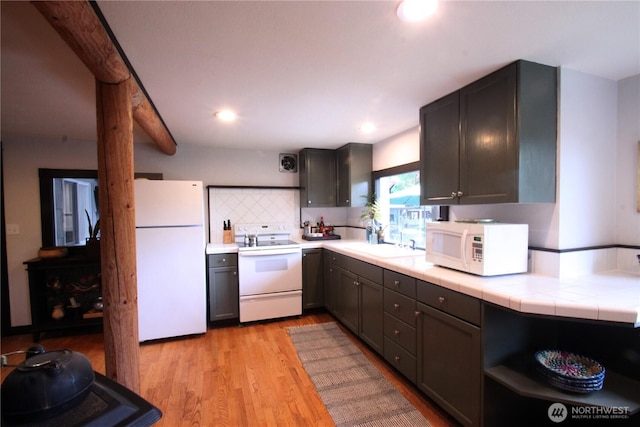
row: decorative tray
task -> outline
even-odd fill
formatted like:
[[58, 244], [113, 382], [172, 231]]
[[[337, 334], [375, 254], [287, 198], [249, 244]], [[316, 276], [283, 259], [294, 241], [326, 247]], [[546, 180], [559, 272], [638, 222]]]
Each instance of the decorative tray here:
[[322, 236], [320, 237], [304, 235], [303, 234], [302, 239], [310, 241], [325, 240], [334, 240], [341, 239], [340, 235], [333, 234], [333, 235]]
[[602, 389], [605, 373], [605, 368], [598, 362], [588, 357], [563, 351], [553, 350], [543, 350], [535, 353], [534, 357], [537, 364], [537, 370], [546, 381], [557, 388], [573, 392], [582, 393], [586, 393]]

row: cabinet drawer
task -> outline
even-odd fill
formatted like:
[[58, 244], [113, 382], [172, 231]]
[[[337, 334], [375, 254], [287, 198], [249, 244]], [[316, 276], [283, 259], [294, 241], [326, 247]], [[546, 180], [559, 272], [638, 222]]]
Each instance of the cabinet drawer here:
[[335, 253], [332, 259], [332, 263], [337, 266], [349, 271], [358, 276], [363, 277], [381, 285], [383, 281], [383, 268], [342, 254]]
[[347, 257], [347, 265], [346, 269], [354, 273], [359, 276], [367, 279], [379, 284], [382, 284], [383, 278], [383, 268], [354, 258]]
[[481, 305], [479, 300], [473, 297], [454, 291], [423, 281], [418, 281], [417, 286], [417, 300], [440, 310], [476, 325], [480, 325], [480, 320], [481, 316], [480, 309]]
[[416, 327], [416, 301], [403, 295], [388, 289], [384, 289], [384, 311], [403, 321], [413, 327]]
[[208, 267], [211, 268], [226, 267], [233, 266], [237, 266], [238, 262], [237, 254], [233, 253], [228, 253], [226, 254], [211, 254], [207, 256]]
[[385, 336], [384, 347], [384, 355], [385, 359], [406, 377], [413, 383], [416, 384], [416, 373], [417, 369], [416, 362], [416, 357], [411, 354], [399, 346], [390, 339]]
[[388, 270], [384, 270], [384, 279], [383, 283], [385, 287], [393, 290], [414, 299], [416, 298], [416, 279], [412, 277], [403, 274]]
[[414, 355], [416, 354], [416, 329], [410, 326], [387, 313], [384, 314], [384, 335], [410, 353]]

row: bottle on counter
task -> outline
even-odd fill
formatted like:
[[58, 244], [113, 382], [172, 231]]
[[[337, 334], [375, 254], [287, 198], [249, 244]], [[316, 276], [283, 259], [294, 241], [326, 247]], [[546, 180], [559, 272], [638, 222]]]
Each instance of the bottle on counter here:
[[374, 219], [370, 218], [367, 222], [366, 229], [366, 239], [369, 244], [378, 244], [378, 236], [376, 224]]
[[322, 215], [318, 224], [318, 233], [321, 233], [323, 236], [326, 235], [326, 231], [323, 218]]

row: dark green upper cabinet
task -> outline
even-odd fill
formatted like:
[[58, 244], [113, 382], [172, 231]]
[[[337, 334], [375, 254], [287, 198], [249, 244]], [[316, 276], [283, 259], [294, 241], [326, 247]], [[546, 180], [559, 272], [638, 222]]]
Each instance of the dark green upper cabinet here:
[[337, 162], [337, 207], [361, 207], [365, 205], [370, 191], [372, 167], [372, 145], [368, 144], [354, 143], [349, 143], [336, 150]]
[[309, 207], [332, 207], [336, 206], [336, 155], [335, 150], [325, 149], [321, 149], [305, 148], [299, 152], [299, 175], [300, 197], [300, 206], [304, 208]]
[[420, 109], [421, 131], [420, 158], [421, 198], [421, 205], [436, 204], [449, 204], [457, 191], [457, 185], [459, 178], [459, 92], [455, 92]]
[[434, 204], [555, 203], [557, 126], [557, 68], [525, 61], [517, 61], [425, 107], [420, 110], [421, 138], [421, 203], [427, 205]]

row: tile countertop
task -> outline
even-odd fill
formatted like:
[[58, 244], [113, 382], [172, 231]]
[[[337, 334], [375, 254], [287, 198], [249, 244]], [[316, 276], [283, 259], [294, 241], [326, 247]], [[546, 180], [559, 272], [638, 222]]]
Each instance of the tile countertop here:
[[[300, 241], [302, 248], [325, 248], [395, 271], [523, 313], [550, 315], [572, 318], [618, 322], [640, 327], [640, 275], [621, 271], [610, 271], [584, 276], [560, 279], [552, 277], [530, 274], [517, 274], [489, 277], [481, 277], [436, 266], [424, 260], [424, 251], [411, 251], [407, 249], [397, 249], [390, 245], [368, 245], [361, 241], [339, 240], [315, 241], [305, 241]], [[237, 245], [207, 244], [207, 254], [237, 252]]]
[[212, 254], [237, 253], [238, 251], [238, 245], [235, 243], [230, 244], [214, 243], [207, 243], [205, 252], [207, 255]]
[[[378, 256], [365, 253], [366, 243], [345, 241], [324, 241], [322, 247], [392, 270], [520, 312], [583, 319], [608, 321], [626, 323], [640, 328], [640, 275], [619, 271], [611, 271], [585, 276], [559, 279], [552, 277], [530, 274], [517, 274], [489, 277], [483, 277], [439, 267], [424, 260], [424, 251], [415, 251], [416, 255], [410, 255], [412, 251], [406, 250], [408, 256]], [[376, 250], [374, 245], [372, 252]]]

